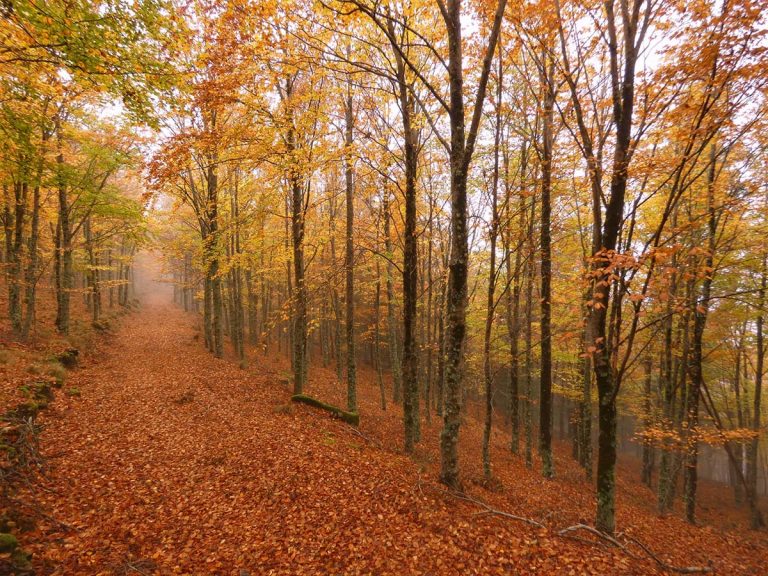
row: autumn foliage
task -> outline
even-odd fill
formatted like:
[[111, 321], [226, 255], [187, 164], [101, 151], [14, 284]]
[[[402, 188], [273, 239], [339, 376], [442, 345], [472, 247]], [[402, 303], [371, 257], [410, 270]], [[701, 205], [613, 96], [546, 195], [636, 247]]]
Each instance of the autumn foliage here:
[[0, 146], [2, 310], [0, 329], [0, 563], [9, 571], [59, 574], [200, 573], [759, 573], [767, 550], [764, 513], [768, 477], [764, 385], [768, 234], [766, 12], [759, 1], [583, 0], [397, 0], [61, 1], [8, 0], [0, 4]]

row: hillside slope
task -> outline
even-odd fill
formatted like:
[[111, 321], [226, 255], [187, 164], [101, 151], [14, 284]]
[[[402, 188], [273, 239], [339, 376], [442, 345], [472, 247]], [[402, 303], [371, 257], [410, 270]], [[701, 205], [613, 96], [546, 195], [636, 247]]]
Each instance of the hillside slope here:
[[[467, 495], [496, 509], [543, 523], [544, 529], [490, 511], [480, 503], [457, 499], [436, 482], [438, 422], [424, 428], [422, 447], [412, 460], [400, 452], [400, 415], [395, 406], [382, 413], [370, 375], [360, 386], [362, 423], [359, 431], [315, 409], [290, 404], [283, 359], [255, 356], [248, 371], [208, 355], [199, 341], [194, 318], [158, 301], [148, 301], [99, 352], [99, 362], [89, 361], [70, 376], [70, 385], [79, 388], [81, 397], [59, 397], [43, 417], [42, 447], [49, 460], [49, 473], [24, 498], [37, 501], [48, 518], [23, 539], [40, 574], [519, 574], [657, 574], [665, 572], [638, 547], [619, 550], [603, 542], [596, 545], [557, 535], [560, 529], [592, 519], [592, 490], [564, 453], [558, 458], [556, 479], [547, 482], [506, 451], [502, 432], [494, 432], [494, 462], [499, 485], [487, 490], [480, 484], [479, 426], [470, 422], [463, 431], [464, 479]], [[649, 546], [663, 561], [680, 566], [712, 565], [718, 574], [763, 574], [768, 556], [768, 537], [736, 528], [688, 527], [680, 518], [657, 519], [653, 513], [653, 493], [631, 481], [620, 483], [619, 528]], [[309, 390], [329, 401], [340, 401], [331, 371], [316, 369]], [[718, 512], [707, 500], [703, 517]], [[571, 534], [588, 540], [590, 533], [578, 531]]]

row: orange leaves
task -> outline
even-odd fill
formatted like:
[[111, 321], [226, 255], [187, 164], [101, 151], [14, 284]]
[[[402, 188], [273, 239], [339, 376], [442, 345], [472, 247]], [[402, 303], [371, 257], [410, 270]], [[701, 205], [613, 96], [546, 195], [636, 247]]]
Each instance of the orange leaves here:
[[661, 426], [652, 426], [636, 434], [635, 439], [643, 443], [659, 447], [668, 450], [684, 450], [689, 442], [698, 442], [714, 446], [722, 446], [727, 443], [746, 443], [755, 438], [756, 433], [750, 429], [744, 428], [720, 431], [714, 428], [704, 427], [698, 428], [694, 431], [685, 429], [681, 431]]

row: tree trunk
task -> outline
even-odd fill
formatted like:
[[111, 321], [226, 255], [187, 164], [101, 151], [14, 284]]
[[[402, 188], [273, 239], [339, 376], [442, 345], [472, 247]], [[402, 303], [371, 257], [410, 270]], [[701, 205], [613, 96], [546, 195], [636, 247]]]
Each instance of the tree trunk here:
[[[582, 391], [580, 406], [580, 463], [585, 471], [586, 478], [592, 481], [593, 473], [592, 427], [592, 376], [591, 355], [585, 354], [581, 361]], [[587, 339], [586, 324], [583, 339], [585, 346], [588, 345]]]
[[535, 260], [534, 227], [536, 200], [535, 195], [530, 198], [529, 218], [527, 222], [528, 239], [526, 273], [525, 314], [525, 362], [526, 382], [525, 399], [523, 408], [524, 412], [525, 450], [525, 460], [527, 468], [532, 468], [533, 461], [532, 402], [533, 380], [533, 292], [535, 277]]
[[543, 76], [545, 95], [544, 100], [542, 146], [541, 219], [540, 223], [541, 283], [540, 308], [541, 312], [540, 325], [540, 346], [541, 350], [540, 373], [540, 401], [539, 451], [542, 463], [542, 476], [549, 479], [554, 475], [552, 455], [552, 361], [551, 322], [551, 199], [553, 128], [554, 98], [554, 63], [547, 65], [545, 55]]
[[374, 337], [375, 361], [375, 366], [377, 374], [377, 379], [380, 391], [380, 401], [381, 409], [385, 411], [387, 410], [386, 392], [383, 377], [383, 371], [381, 355], [381, 333], [380, 329], [381, 307], [381, 280], [380, 263], [378, 259], [376, 261], [376, 274], [375, 297], [374, 305], [375, 311], [375, 333]]
[[450, 132], [451, 245], [447, 297], [446, 362], [444, 426], [441, 435], [441, 481], [452, 489], [460, 489], [458, 450], [459, 431], [461, 422], [462, 382], [462, 361], [466, 328], [467, 283], [468, 269], [467, 194], [467, 179], [485, 98], [485, 92], [498, 38], [506, 0], [499, 0], [485, 54], [469, 134], [465, 134], [465, 111], [463, 87], [461, 0], [448, 0], [444, 15], [448, 45], [449, 107]]
[[[650, 355], [645, 361], [645, 368], [646, 372], [644, 386], [644, 394], [643, 398], [644, 404], [644, 427], [647, 432], [653, 424], [652, 401], [652, 381], [653, 361]], [[652, 484], [653, 472], [655, 456], [653, 447], [647, 439], [643, 444], [642, 449], [642, 464], [641, 479], [642, 483], [651, 488]]]
[[[331, 299], [334, 315], [334, 327], [333, 350], [335, 361], [337, 379], [341, 382], [343, 373], [341, 329], [342, 323], [342, 315], [340, 299], [335, 280], [331, 285]], [[336, 237], [335, 218], [336, 212], [335, 199], [331, 198], [329, 205], [329, 222], [330, 248], [332, 265], [336, 267]]]
[[33, 199], [30, 232], [28, 243], [28, 259], [25, 277], [26, 290], [25, 295], [26, 312], [22, 328], [22, 337], [27, 340], [34, 325], [36, 317], [36, 291], [39, 262], [38, 246], [41, 199], [41, 187], [44, 165], [46, 145], [50, 133], [43, 128], [42, 133], [37, 172], [33, 189]]
[[493, 324], [495, 311], [496, 265], [496, 248], [499, 225], [498, 201], [499, 163], [499, 151], [501, 135], [501, 104], [503, 80], [502, 51], [500, 47], [499, 52], [497, 76], [496, 106], [494, 140], [494, 163], [491, 190], [491, 221], [489, 229], [489, 262], [483, 354], [483, 358], [485, 393], [485, 413], [482, 450], [484, 476], [486, 481], [490, 481], [492, 476], [490, 450], [490, 446], [493, 411], [493, 395], [494, 387], [491, 352], [491, 344]]
[[57, 167], [58, 217], [60, 237], [59, 249], [60, 253], [60, 274], [57, 286], [57, 305], [56, 326], [59, 333], [67, 335], [69, 331], [70, 313], [70, 297], [73, 284], [73, 260], [72, 231], [70, 217], [70, 208], [68, 199], [67, 186], [64, 173], [63, 138], [59, 119], [57, 119], [55, 129], [57, 134], [58, 150], [56, 159]]
[[712, 144], [711, 149], [707, 186], [707, 230], [708, 250], [704, 260], [703, 279], [699, 297], [694, 306], [694, 325], [690, 361], [688, 367], [690, 386], [687, 401], [687, 449], [684, 473], [684, 495], [686, 518], [689, 523], [695, 523], [695, 512], [698, 477], [698, 443], [699, 401], [703, 384], [703, 341], [709, 307], [712, 281], [714, 274], [714, 254], [716, 247], [717, 221], [714, 202], [714, 192], [716, 173], [716, 147]]
[[[595, 349], [593, 365], [598, 392], [599, 409], [598, 422], [599, 427], [598, 444], [596, 529], [611, 535], [615, 532], [615, 488], [617, 397], [619, 385], [611, 363], [611, 353], [606, 326], [611, 287], [608, 277], [622, 224], [628, 176], [634, 102], [634, 80], [637, 55], [636, 36], [638, 32], [639, 10], [630, 14], [625, 1], [622, 5], [623, 55], [623, 70], [619, 71], [619, 44], [616, 34], [616, 21], [613, 2], [606, 2], [605, 7], [608, 26], [608, 41], [612, 75], [613, 123], [616, 129], [610, 188], [603, 226], [599, 229], [600, 218], [596, 218], [593, 237], [598, 240], [593, 245], [593, 292], [588, 324], [590, 341]], [[603, 210], [599, 196], [592, 211], [598, 214]]]
[[215, 356], [219, 358], [223, 357], [224, 352], [223, 331], [223, 304], [221, 278], [219, 274], [220, 262], [219, 247], [218, 202], [218, 178], [215, 158], [211, 158], [207, 171], [207, 190], [208, 194], [207, 203], [208, 234], [206, 238], [207, 265], [207, 277], [210, 285], [211, 301], [211, 320], [212, 350]]
[[385, 186], [382, 198], [382, 207], [384, 227], [385, 252], [387, 256], [387, 263], [385, 268], [386, 276], [387, 315], [388, 331], [388, 342], [390, 354], [390, 362], [393, 381], [393, 401], [398, 404], [401, 400], [402, 380], [397, 327], [394, 298], [393, 275], [393, 268], [392, 261], [393, 255], [390, 225], [391, 217], [389, 203], [389, 191]]
[[411, 453], [420, 436], [418, 368], [418, 343], [416, 338], [418, 263], [416, 219], [416, 184], [418, 165], [417, 143], [418, 135], [417, 129], [412, 125], [415, 103], [409, 91], [406, 75], [406, 65], [399, 51], [394, 49], [397, 70], [397, 84], [404, 138], [405, 182], [405, 219], [403, 269], [403, 352], [402, 375], [403, 396], [404, 446], [406, 453]]
[[755, 435], [749, 446], [747, 457], [747, 493], [750, 511], [750, 524], [752, 529], [758, 529], [765, 526], [765, 522], [758, 505], [758, 492], [757, 487], [759, 443], [761, 420], [761, 402], [765, 353], [764, 336], [764, 311], [766, 300], [766, 291], [768, 280], [768, 257], [764, 252], [762, 260], [762, 267], [760, 279], [760, 289], [758, 293], [758, 304], [757, 308], [760, 312], [756, 321], [756, 357], [752, 425]]
[[[736, 351], [734, 377], [732, 382], [735, 399], [736, 409], [737, 427], [742, 430], [745, 426], [744, 415], [741, 393], [741, 361], [744, 353], [745, 335], [747, 328], [747, 324], [745, 321], [740, 328], [739, 338]], [[743, 503], [745, 494], [743, 484], [740, 480], [744, 469], [744, 461], [743, 454], [745, 445], [739, 442], [731, 444], [731, 451], [735, 458], [730, 462], [729, 475], [730, 483], [734, 491], [734, 502], [737, 506]]]
[[347, 363], [346, 377], [347, 381], [347, 411], [357, 413], [356, 366], [354, 326], [354, 241], [353, 235], [354, 219], [354, 190], [352, 149], [353, 141], [353, 104], [350, 85], [348, 84], [345, 105], [345, 181], [346, 215], [345, 262], [346, 290], [346, 307], [345, 311]]
[[[510, 370], [509, 407], [511, 423], [511, 450], [513, 454], [519, 454], [520, 434], [520, 416], [519, 403], [520, 395], [519, 386], [520, 370], [519, 351], [521, 274], [522, 270], [522, 255], [526, 234], [525, 220], [526, 206], [526, 189], [528, 150], [527, 141], [523, 140], [521, 149], [519, 218], [517, 243], [515, 247], [514, 269], [510, 252], [512, 240], [512, 217], [508, 216], [507, 248], [506, 252], [507, 280], [512, 285], [512, 289], [507, 291], [508, 297], [507, 307], [510, 344]], [[511, 212], [511, 187], [507, 181], [508, 175], [508, 159], [505, 154], [505, 179], [507, 212]]]
[[304, 281], [304, 213], [303, 209], [304, 197], [301, 183], [295, 177], [292, 183], [292, 237], [294, 276], [295, 286], [294, 292], [293, 345], [294, 381], [294, 394], [302, 394], [306, 380], [307, 367], [305, 366], [306, 358], [307, 327], [306, 292]]
[[22, 332], [22, 297], [24, 249], [24, 224], [26, 213], [28, 192], [27, 171], [24, 165], [24, 161], [22, 158], [18, 176], [19, 181], [14, 182], [13, 241], [11, 251], [9, 255], [9, 276], [8, 289], [9, 295], [8, 304], [9, 316], [14, 334], [20, 336]]
[[427, 327], [426, 336], [426, 367], [425, 390], [425, 414], [427, 423], [431, 425], [432, 415], [432, 406], [433, 360], [433, 344], [434, 336], [433, 311], [433, 237], [434, 199], [432, 194], [429, 194], [429, 202], [427, 259], [426, 263], [427, 301], [426, 323]]

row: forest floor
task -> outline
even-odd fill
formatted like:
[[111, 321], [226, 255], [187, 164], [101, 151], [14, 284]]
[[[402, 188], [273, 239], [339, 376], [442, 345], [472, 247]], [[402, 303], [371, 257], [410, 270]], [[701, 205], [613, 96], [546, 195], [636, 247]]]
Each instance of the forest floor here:
[[[567, 526], [591, 522], [594, 505], [593, 489], [562, 446], [557, 447], [556, 478], [547, 481], [507, 449], [506, 433], [495, 429], [493, 440], [494, 473], [498, 481], [490, 487], [483, 486], [480, 453], [481, 426], [470, 418], [462, 430], [463, 479], [469, 502], [446, 492], [437, 481], [439, 421], [424, 425], [422, 445], [412, 459], [402, 453], [401, 415], [396, 405], [382, 412], [374, 376], [361, 369], [359, 431], [313, 408], [291, 404], [284, 358], [253, 353], [249, 369], [241, 370], [234, 361], [214, 359], [205, 351], [194, 319], [161, 299], [149, 300], [123, 321], [119, 330], [95, 348], [69, 377], [67, 386], [78, 388], [80, 397], [60, 394], [39, 419], [44, 426], [40, 442], [48, 467], [36, 482], [21, 489], [19, 499], [33, 504], [41, 519], [33, 531], [20, 536], [38, 574], [231, 574], [239, 576], [269, 574], [567, 574], [667, 574], [635, 544], [621, 550], [599, 539], [592, 544], [557, 534]], [[656, 517], [654, 493], [634, 480], [636, 470], [621, 470], [618, 491], [618, 525], [623, 534], [644, 543], [664, 562], [678, 566], [711, 566], [717, 575], [767, 574], [768, 535], [744, 530], [746, 512], [729, 512], [727, 489], [705, 484], [702, 489], [701, 526], [691, 527], [676, 515], [664, 519]], [[341, 388], [330, 369], [313, 369], [308, 392], [341, 405]], [[541, 528], [491, 511], [480, 503], [543, 524]], [[588, 532], [568, 533], [585, 540], [595, 540]]]

